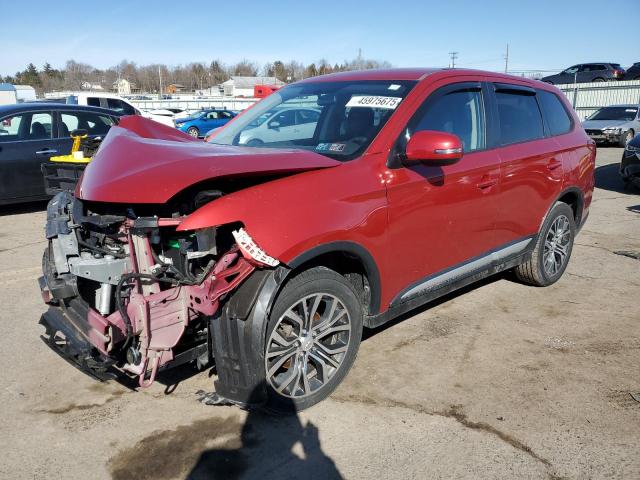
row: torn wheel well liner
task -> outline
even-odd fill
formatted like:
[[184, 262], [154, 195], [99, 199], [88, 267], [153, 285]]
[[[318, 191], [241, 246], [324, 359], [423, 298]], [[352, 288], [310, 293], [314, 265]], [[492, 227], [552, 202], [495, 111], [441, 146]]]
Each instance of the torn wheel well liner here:
[[[213, 341], [213, 353], [219, 378], [214, 382], [216, 394], [236, 404], [247, 405], [266, 402], [265, 375], [263, 367], [267, 325], [271, 308], [280, 288], [291, 271], [288, 267], [280, 266], [274, 269], [264, 270], [260, 273], [256, 272], [248, 279], [244, 290], [240, 288], [231, 294], [220, 316], [211, 319], [210, 324]], [[238, 303], [251, 298], [255, 299], [253, 303], [243, 308], [249, 308], [248, 314], [242, 318], [245, 313]]]

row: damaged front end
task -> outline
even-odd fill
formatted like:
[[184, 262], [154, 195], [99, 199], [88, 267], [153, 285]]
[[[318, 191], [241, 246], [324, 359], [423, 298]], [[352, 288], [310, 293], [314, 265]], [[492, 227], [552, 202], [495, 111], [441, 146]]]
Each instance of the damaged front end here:
[[149, 387], [161, 369], [192, 362], [203, 368], [212, 360], [212, 325], [220, 315], [221, 305], [228, 294], [236, 289], [256, 270], [275, 267], [278, 263], [259, 248], [238, 223], [184, 232], [176, 230], [186, 215], [179, 211], [153, 215], [150, 206], [127, 207], [123, 204], [106, 204], [83, 201], [62, 191], [51, 200], [47, 212], [46, 235], [49, 243], [43, 257], [43, 275], [39, 280], [43, 299], [50, 307], [40, 320], [46, 330], [45, 339], [52, 348], [84, 371], [100, 379], [109, 378], [115, 371], [137, 378], [140, 387]]

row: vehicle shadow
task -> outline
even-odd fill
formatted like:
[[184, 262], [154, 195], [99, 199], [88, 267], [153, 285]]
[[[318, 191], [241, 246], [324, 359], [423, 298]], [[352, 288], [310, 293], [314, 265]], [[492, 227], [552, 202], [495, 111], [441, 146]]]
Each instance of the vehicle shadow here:
[[48, 201], [44, 199], [43, 201], [31, 202], [19, 204], [5, 205], [0, 206], [0, 216], [8, 216], [12, 215], [21, 214], [32, 213], [46, 210]]
[[600, 166], [595, 169], [595, 187], [601, 189], [621, 193], [629, 194], [634, 193], [630, 187], [625, 187], [624, 183], [619, 173], [620, 164], [617, 163]]
[[[330, 480], [343, 478], [332, 459], [323, 452], [320, 441], [318, 428], [309, 421], [303, 425], [292, 403], [285, 406], [293, 412], [285, 416], [275, 416], [256, 409], [250, 409], [240, 433], [240, 445], [236, 448], [214, 448], [203, 451], [187, 476], [186, 480], [235, 479], [241, 478], [280, 479], [322, 479]], [[257, 392], [264, 387], [260, 386], [253, 392]]]

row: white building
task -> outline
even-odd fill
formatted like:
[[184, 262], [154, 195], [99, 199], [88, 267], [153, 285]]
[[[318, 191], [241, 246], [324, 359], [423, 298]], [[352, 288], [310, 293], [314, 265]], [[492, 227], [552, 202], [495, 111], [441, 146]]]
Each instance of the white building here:
[[123, 78], [121, 78], [113, 82], [112, 89], [118, 93], [118, 95], [130, 95], [135, 89], [135, 84]]
[[36, 100], [36, 93], [33, 87], [26, 85], [14, 85], [6, 83], [0, 83], [0, 105], [20, 103], [26, 101], [31, 101]]
[[254, 97], [254, 87], [257, 85], [270, 85], [283, 86], [285, 83], [279, 80], [275, 77], [262, 77], [240, 76], [231, 76], [231, 78], [222, 84], [224, 96], [239, 97]]

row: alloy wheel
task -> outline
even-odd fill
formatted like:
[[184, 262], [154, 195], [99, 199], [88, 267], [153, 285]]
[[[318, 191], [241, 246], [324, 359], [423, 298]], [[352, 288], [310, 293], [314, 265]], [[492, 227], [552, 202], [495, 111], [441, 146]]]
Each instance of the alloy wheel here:
[[333, 295], [325, 293], [315, 293], [298, 300], [281, 315], [268, 339], [265, 358], [266, 377], [272, 388], [280, 395], [291, 398], [301, 398], [311, 395], [326, 385], [341, 367], [351, 340], [351, 318], [343, 302]]
[[549, 229], [545, 238], [543, 257], [543, 264], [546, 274], [552, 277], [558, 274], [568, 259], [571, 239], [571, 229], [569, 219], [564, 215], [560, 215], [554, 220]]

